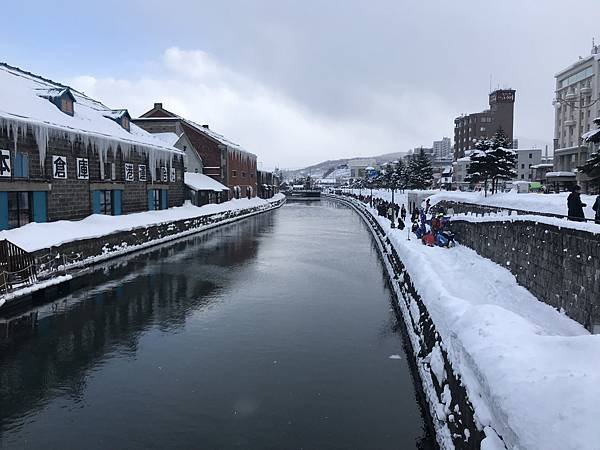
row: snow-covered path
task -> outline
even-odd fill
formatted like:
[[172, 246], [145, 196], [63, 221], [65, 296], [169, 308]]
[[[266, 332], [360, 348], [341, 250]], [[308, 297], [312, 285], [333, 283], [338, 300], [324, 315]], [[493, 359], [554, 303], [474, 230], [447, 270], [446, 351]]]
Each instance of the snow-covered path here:
[[600, 335], [592, 335], [579, 324], [538, 300], [524, 288], [518, 285], [514, 276], [506, 269], [460, 245], [451, 249], [424, 246], [413, 234], [407, 241], [407, 232], [389, 228], [389, 220], [380, 217], [372, 210], [401, 257], [436, 326], [455, 370], [459, 372], [481, 425], [492, 425], [511, 448], [548, 450], [599, 449], [600, 436]]

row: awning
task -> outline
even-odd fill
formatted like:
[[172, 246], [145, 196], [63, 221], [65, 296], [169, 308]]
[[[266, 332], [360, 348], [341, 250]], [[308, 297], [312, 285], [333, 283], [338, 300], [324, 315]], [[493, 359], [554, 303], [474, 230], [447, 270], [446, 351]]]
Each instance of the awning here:
[[184, 180], [187, 187], [195, 191], [212, 191], [216, 192], [227, 191], [230, 189], [212, 178], [204, 174], [196, 173], [185, 172], [184, 176]]

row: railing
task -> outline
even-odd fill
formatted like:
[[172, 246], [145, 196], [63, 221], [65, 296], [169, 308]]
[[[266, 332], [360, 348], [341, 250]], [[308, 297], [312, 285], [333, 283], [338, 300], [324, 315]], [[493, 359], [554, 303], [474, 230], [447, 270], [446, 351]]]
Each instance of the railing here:
[[17, 287], [35, 282], [37, 278], [36, 262], [34, 256], [16, 245], [5, 239], [0, 241], [0, 291], [6, 293]]

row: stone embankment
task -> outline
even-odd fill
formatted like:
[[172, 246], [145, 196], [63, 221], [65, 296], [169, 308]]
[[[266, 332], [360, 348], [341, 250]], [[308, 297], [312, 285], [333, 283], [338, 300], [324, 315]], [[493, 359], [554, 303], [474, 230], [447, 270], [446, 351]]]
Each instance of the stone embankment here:
[[[600, 332], [600, 233], [568, 227], [572, 222], [565, 222], [563, 227], [558, 220], [554, 223], [547, 223], [543, 220], [527, 219], [509, 216], [472, 217], [473, 214], [483, 215], [498, 212], [502, 209], [470, 204], [461, 204], [454, 202], [440, 202], [433, 208], [446, 211], [451, 207], [455, 213], [472, 214], [468, 216], [454, 216], [450, 225], [458, 242], [471, 248], [481, 255], [509, 269], [515, 276], [519, 284], [525, 287], [540, 300], [562, 311], [591, 331]], [[530, 211], [531, 215], [539, 215]]]

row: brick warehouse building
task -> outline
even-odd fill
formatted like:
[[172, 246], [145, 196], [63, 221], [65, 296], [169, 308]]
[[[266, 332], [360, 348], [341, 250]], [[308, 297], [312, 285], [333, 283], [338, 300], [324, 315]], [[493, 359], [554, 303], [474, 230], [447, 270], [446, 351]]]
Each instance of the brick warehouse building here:
[[153, 108], [137, 119], [133, 119], [133, 122], [147, 131], [162, 137], [175, 136], [170, 142], [175, 142], [175, 146], [185, 152], [187, 161], [186, 166], [186, 171], [203, 173], [218, 181], [229, 188], [229, 198], [252, 197], [257, 196], [257, 157], [236, 144], [210, 129], [208, 125], [199, 125], [187, 119], [181, 117], [163, 108], [162, 103], [155, 103]]
[[131, 123], [127, 110], [113, 110], [73, 89], [5, 64], [0, 64], [0, 229], [16, 228], [32, 221], [38, 222], [80, 219], [93, 213], [117, 215], [151, 209], [162, 209], [183, 204], [185, 190], [183, 180], [184, 154]]
[[490, 108], [481, 112], [465, 115], [455, 118], [454, 139], [454, 160], [464, 157], [466, 150], [473, 149], [476, 141], [485, 138], [489, 138], [493, 136], [499, 128], [502, 128], [507, 137], [512, 141], [513, 137], [514, 108], [515, 98], [515, 90], [509, 89], [499, 89], [489, 93], [489, 104]]

